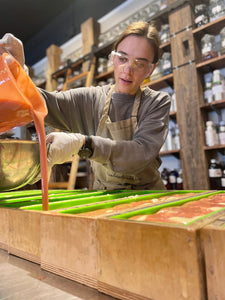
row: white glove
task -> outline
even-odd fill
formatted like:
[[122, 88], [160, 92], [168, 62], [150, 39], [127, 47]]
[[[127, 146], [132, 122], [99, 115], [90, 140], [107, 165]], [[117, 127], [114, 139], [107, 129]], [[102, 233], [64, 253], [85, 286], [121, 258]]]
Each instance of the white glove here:
[[57, 132], [53, 132], [46, 136], [47, 147], [49, 147], [48, 154], [48, 163], [51, 167], [52, 166], [56, 164], [61, 164], [68, 161], [71, 161], [73, 155], [76, 155], [79, 151], [83, 144], [85, 139], [84, 136], [78, 133], [71, 133]]
[[25, 59], [23, 45], [23, 43], [11, 33], [6, 33], [0, 40], [0, 54], [4, 53], [2, 52], [7, 52], [11, 54], [20, 64], [25, 70], [26, 72]]

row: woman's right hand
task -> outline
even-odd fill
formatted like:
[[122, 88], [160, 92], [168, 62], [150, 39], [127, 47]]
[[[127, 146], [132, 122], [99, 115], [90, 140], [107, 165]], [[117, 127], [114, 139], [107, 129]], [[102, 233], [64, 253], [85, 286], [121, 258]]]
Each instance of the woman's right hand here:
[[0, 54], [4, 53], [2, 52], [7, 52], [13, 56], [20, 64], [24, 69], [25, 62], [25, 58], [24, 53], [23, 43], [11, 33], [6, 33], [0, 40]]

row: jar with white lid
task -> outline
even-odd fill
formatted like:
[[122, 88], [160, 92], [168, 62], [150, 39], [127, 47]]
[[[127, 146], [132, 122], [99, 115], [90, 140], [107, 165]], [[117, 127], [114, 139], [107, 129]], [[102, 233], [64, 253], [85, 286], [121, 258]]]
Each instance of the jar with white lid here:
[[161, 27], [160, 35], [160, 39], [161, 43], [165, 43], [169, 41], [170, 39], [170, 31], [169, 24], [163, 24]]
[[200, 27], [208, 23], [209, 22], [208, 9], [207, 5], [205, 4], [200, 4], [195, 6], [195, 23], [197, 27]]
[[205, 34], [201, 40], [201, 44], [202, 60], [204, 61], [218, 56], [218, 52], [216, 50], [215, 35]]
[[223, 16], [224, 16], [225, 10], [225, 4], [224, 0], [210, 0], [209, 5], [209, 12], [210, 22], [211, 22]]

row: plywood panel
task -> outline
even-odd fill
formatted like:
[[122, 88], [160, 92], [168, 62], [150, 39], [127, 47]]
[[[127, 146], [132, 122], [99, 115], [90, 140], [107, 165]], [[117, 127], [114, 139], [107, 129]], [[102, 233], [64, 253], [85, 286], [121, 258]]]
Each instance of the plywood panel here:
[[204, 277], [202, 267], [202, 259], [200, 254], [196, 230], [181, 228], [143, 224], [134, 222], [99, 219], [98, 222], [98, 276], [99, 281], [98, 288], [101, 291], [125, 300], [134, 299], [180, 300], [184, 299], [201, 300], [205, 299], [205, 294]]
[[29, 211], [25, 211], [17, 209], [10, 209], [9, 218], [9, 247], [8, 252], [31, 261], [38, 263], [40, 263], [40, 220], [41, 212]]
[[225, 215], [209, 225], [205, 227], [201, 230], [201, 235], [204, 253], [205, 261], [206, 277], [207, 287], [208, 299], [222, 300], [225, 299], [225, 290], [224, 286], [225, 272]]
[[81, 218], [71, 215], [55, 215], [50, 213], [42, 216], [41, 225], [41, 267], [52, 272], [70, 279], [74, 280], [92, 287], [97, 287], [97, 271], [96, 248], [96, 231], [95, 220], [91, 220], [86, 218]]
[[6, 208], [0, 208], [0, 248], [6, 250], [8, 250], [8, 241], [9, 227], [9, 223], [8, 218], [9, 210]]

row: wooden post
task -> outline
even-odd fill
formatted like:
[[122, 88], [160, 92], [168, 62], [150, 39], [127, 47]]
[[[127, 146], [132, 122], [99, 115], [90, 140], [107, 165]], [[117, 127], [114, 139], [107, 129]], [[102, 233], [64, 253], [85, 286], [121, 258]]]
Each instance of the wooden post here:
[[185, 4], [172, 11], [169, 15], [170, 34], [172, 35], [171, 40], [171, 48], [174, 71], [174, 83], [177, 105], [177, 121], [179, 126], [181, 150], [180, 152], [184, 183], [184, 189], [209, 189], [207, 163], [203, 147], [204, 143], [204, 138], [203, 123], [199, 104], [202, 97], [200, 93], [200, 86], [199, 77], [197, 73], [195, 62], [196, 57], [195, 44], [194, 38], [192, 33], [193, 13], [190, 4], [185, 3]]
[[46, 76], [46, 88], [44, 88], [48, 91], [54, 91], [57, 87], [57, 81], [52, 79], [52, 74], [59, 69], [60, 63], [61, 61], [60, 56], [62, 52], [62, 50], [57, 46], [53, 44], [46, 50], [47, 58], [48, 58], [48, 62]]
[[[100, 31], [100, 24], [92, 18], [90, 18], [81, 24], [82, 42], [82, 49], [83, 55], [85, 55], [91, 52], [93, 46], [97, 46], [98, 42], [99, 35]], [[84, 63], [82, 67], [83, 68], [83, 72], [88, 71], [89, 67], [89, 61], [88, 61]]]

